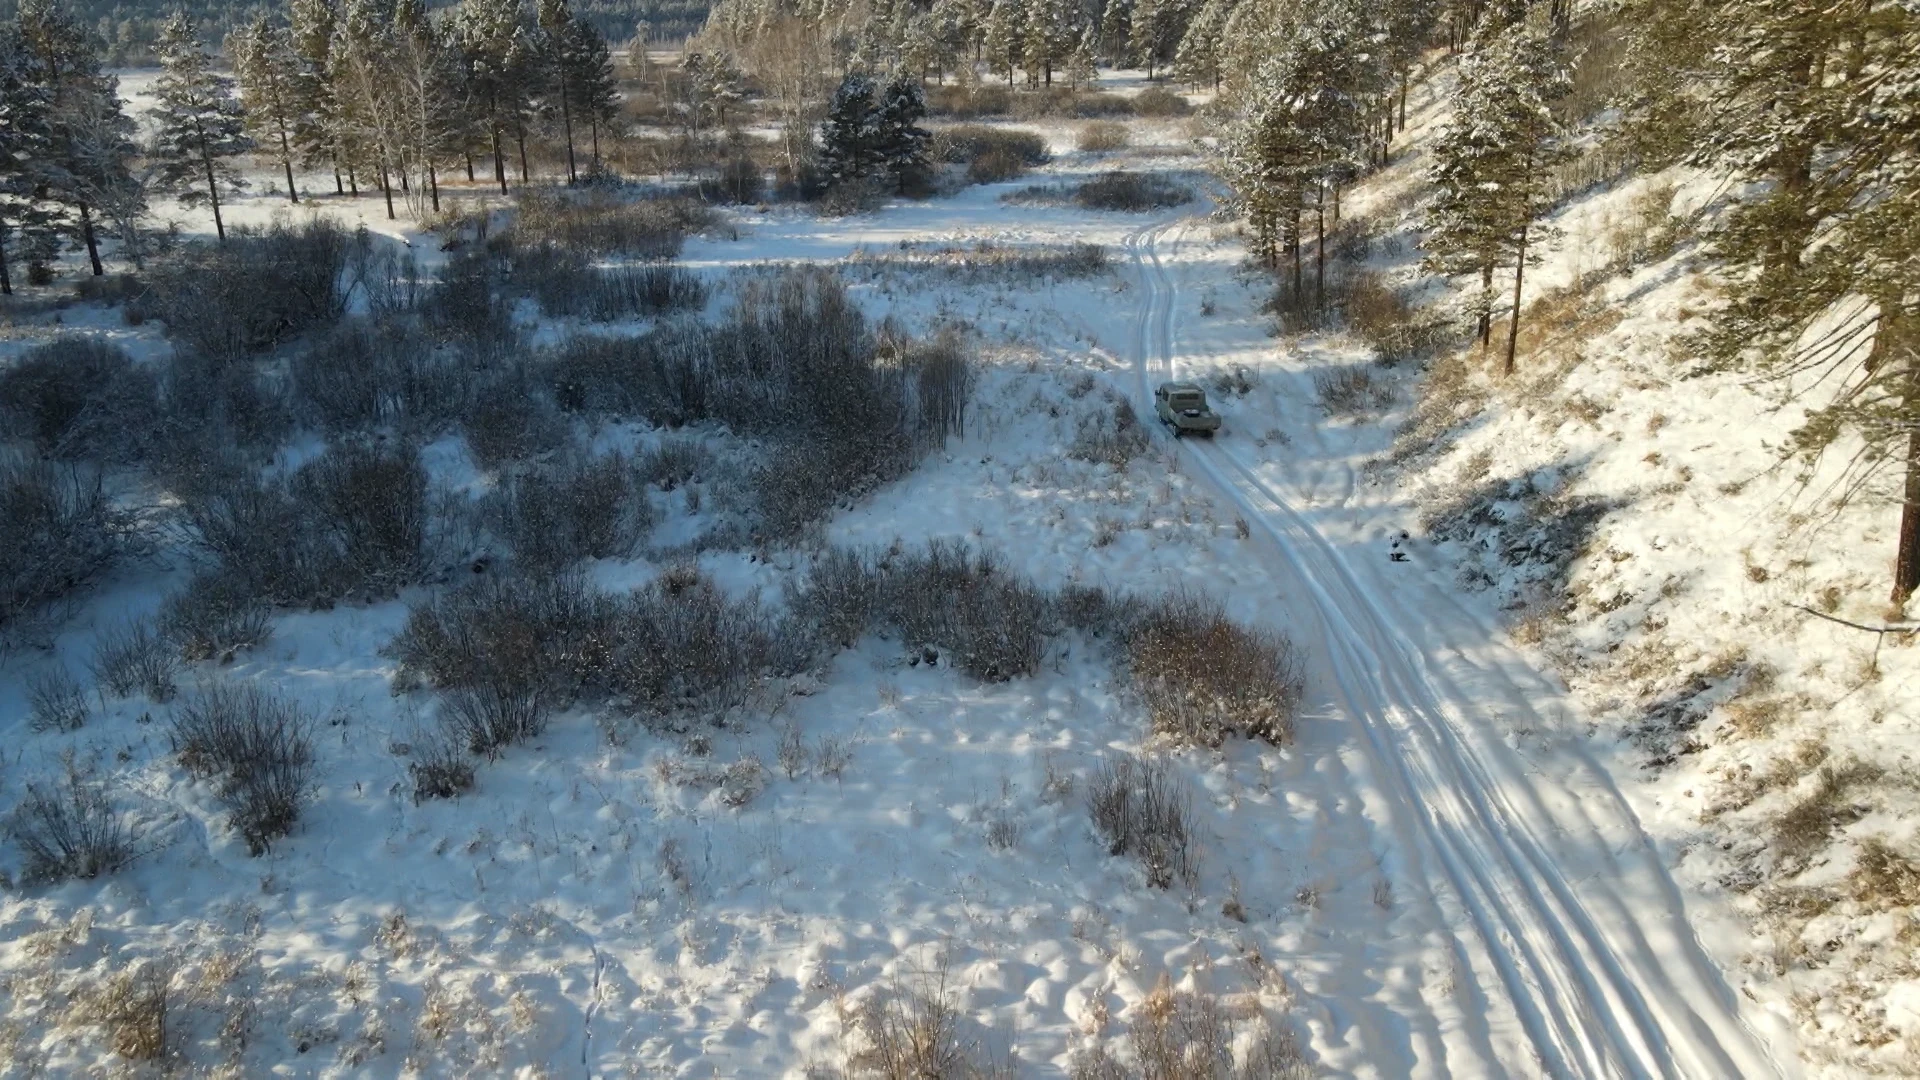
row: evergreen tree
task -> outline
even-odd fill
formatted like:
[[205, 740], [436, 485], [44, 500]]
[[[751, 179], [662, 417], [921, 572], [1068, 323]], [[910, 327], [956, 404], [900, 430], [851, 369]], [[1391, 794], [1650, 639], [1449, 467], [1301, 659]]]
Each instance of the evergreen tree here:
[[1019, 48], [1019, 11], [1016, 0], [994, 0], [984, 31], [983, 46], [989, 65], [995, 70], [1004, 71], [1008, 85], [1012, 87]]
[[152, 149], [159, 183], [190, 206], [205, 198], [211, 208], [218, 238], [225, 239], [219, 198], [222, 190], [237, 191], [245, 185], [229, 160], [250, 148], [243, 110], [234, 93], [233, 80], [215, 72], [190, 20], [178, 13], [164, 26], [159, 44], [162, 72], [156, 83], [154, 117], [158, 128]]
[[566, 53], [574, 115], [585, 118], [589, 126], [592, 167], [597, 172], [601, 163], [600, 138], [602, 128], [611, 123], [617, 114], [619, 95], [610, 46], [605, 37], [588, 21], [576, 19]]
[[1100, 15], [1099, 28], [1100, 54], [1110, 65], [1121, 66], [1130, 63], [1134, 55], [1132, 41], [1131, 18], [1133, 7], [1132, 0], [1107, 0]]
[[72, 19], [45, 0], [27, 0], [19, 8], [20, 39], [47, 105], [47, 130], [51, 140], [48, 155], [37, 163], [39, 193], [53, 204], [42, 208], [47, 221], [76, 226], [95, 277], [103, 273], [95, 229], [94, 208], [105, 206], [116, 220], [130, 212], [135, 220], [144, 209], [131, 173], [134, 128], [118, 97], [116, 80], [101, 71], [97, 40]]
[[1167, 0], [1134, 0], [1131, 6], [1129, 25], [1129, 58], [1131, 62], [1146, 69], [1149, 81], [1153, 78], [1154, 69], [1164, 45], [1165, 21], [1162, 8]]
[[578, 171], [575, 157], [573, 123], [575, 92], [572, 82], [574, 72], [569, 54], [575, 43], [575, 18], [565, 0], [538, 0], [534, 49], [543, 77], [545, 112], [559, 114], [567, 161], [569, 183], [578, 183]]
[[1053, 51], [1056, 35], [1053, 23], [1055, 6], [1047, 0], [1029, 0], [1025, 13], [1025, 23], [1021, 30], [1022, 66], [1026, 69], [1028, 86], [1038, 85], [1044, 79], [1046, 85], [1051, 86]]
[[34, 196], [40, 181], [36, 165], [50, 159], [53, 145], [50, 129], [51, 95], [16, 26], [0, 24], [0, 296], [13, 294], [12, 265], [30, 247], [45, 246], [53, 225], [43, 203]]
[[503, 195], [508, 189], [502, 138], [517, 128], [531, 97], [524, 13], [520, 0], [467, 0], [456, 10], [454, 35], [460, 57], [463, 78], [480, 129], [493, 158], [495, 178]]
[[1219, 87], [1221, 79], [1221, 37], [1233, 6], [1230, 0], [1208, 0], [1191, 22], [1176, 51], [1175, 68], [1178, 77], [1191, 85]]
[[834, 93], [820, 130], [822, 169], [833, 184], [856, 183], [871, 176], [881, 167], [882, 155], [874, 126], [876, 115], [876, 88], [871, 78], [856, 70], [845, 76]]
[[903, 72], [894, 77], [883, 90], [871, 123], [877, 171], [892, 177], [900, 194], [909, 194], [924, 187], [930, 168], [928, 149], [931, 134], [918, 125], [927, 113], [925, 98], [919, 80]]
[[466, 104], [462, 97], [458, 67], [450, 44], [427, 17], [423, 0], [401, 0], [396, 9], [390, 54], [401, 174], [414, 176], [421, 182], [405, 186], [416, 214], [422, 209], [421, 188], [425, 188], [425, 203], [435, 212], [439, 211], [438, 166], [464, 149]]
[[298, 205], [299, 199], [294, 173], [295, 135], [299, 111], [296, 93], [299, 81], [299, 60], [288, 32], [262, 13], [245, 27], [229, 36], [227, 45], [238, 79], [247, 119], [257, 144], [264, 144], [283, 167], [290, 202]]
[[1076, 90], [1094, 88], [1099, 78], [1096, 59], [1095, 32], [1090, 25], [1083, 33], [1068, 60], [1068, 78], [1070, 87]]
[[[1920, 290], [1920, 70], [1920, 14], [1902, 4], [1862, 2], [1817, 9], [1778, 0], [1720, 1], [1705, 12], [1716, 42], [1705, 63], [1703, 138], [1695, 159], [1754, 184], [1711, 237], [1727, 302], [1703, 343], [1723, 363], [1755, 356], [1763, 373], [1781, 380], [1808, 410], [1792, 446], [1812, 462], [1840, 445], [1847, 454], [1834, 489], [1838, 501], [1886, 494], [1902, 508], [1892, 576], [1892, 601], [1904, 605], [1920, 582]], [[1880, 485], [1891, 474], [1891, 492]]]
[[330, 77], [335, 96], [334, 131], [342, 152], [352, 168], [366, 170], [377, 178], [390, 221], [396, 218], [393, 196], [393, 179], [399, 164], [400, 123], [394, 86], [396, 79], [391, 12], [377, 0], [349, 0], [338, 23], [330, 54], [332, 66]]
[[337, 13], [332, 0], [292, 0], [290, 7], [290, 41], [298, 63], [294, 75], [293, 96], [297, 104], [292, 135], [303, 165], [311, 168], [326, 164], [334, 173], [337, 194], [347, 191], [340, 171], [345, 163], [336, 135], [337, 103], [331, 79], [333, 67], [331, 52], [337, 25]]
[[1511, 374], [1515, 362], [1525, 271], [1542, 237], [1535, 223], [1548, 206], [1547, 175], [1561, 154], [1561, 132], [1548, 103], [1564, 86], [1564, 74], [1545, 35], [1523, 21], [1502, 27], [1500, 19], [1486, 20], [1461, 60], [1452, 118], [1436, 144], [1430, 177], [1435, 189], [1424, 242], [1430, 267], [1444, 273], [1477, 273], [1482, 283], [1477, 312], [1483, 347], [1490, 346], [1493, 272], [1510, 264], [1515, 269], [1510, 330], [1503, 370]]

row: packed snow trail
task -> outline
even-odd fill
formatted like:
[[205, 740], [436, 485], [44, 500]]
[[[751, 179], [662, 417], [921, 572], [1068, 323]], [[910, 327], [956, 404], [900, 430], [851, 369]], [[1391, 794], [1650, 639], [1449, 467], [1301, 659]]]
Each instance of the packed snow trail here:
[[[1636, 818], [1604, 771], [1573, 746], [1555, 747], [1551, 768], [1514, 751], [1502, 734], [1519, 727], [1545, 729], [1536, 702], [1556, 696], [1552, 688], [1462, 608], [1400, 579], [1387, 586], [1358, 570], [1240, 456], [1230, 435], [1218, 443], [1185, 442], [1186, 456], [1272, 544], [1310, 609], [1289, 612], [1326, 692], [1365, 734], [1365, 749], [1393, 821], [1383, 824], [1409, 881], [1452, 934], [1457, 977], [1474, 985], [1450, 990], [1503, 1015], [1510, 1005], [1532, 1060], [1508, 1060], [1483, 1028], [1469, 1028], [1428, 1065], [1444, 1075], [1476, 1076], [1492, 1071], [1574, 1077], [1755, 1077], [1784, 1075], [1782, 1068], [1740, 1015], [1738, 1001], [1693, 934], [1681, 898]], [[1160, 260], [1160, 240], [1174, 225], [1164, 222], [1133, 233], [1126, 246], [1144, 289], [1132, 345], [1139, 403], [1151, 415], [1153, 383], [1175, 377], [1176, 282]], [[1476, 685], [1470, 693], [1455, 676], [1461, 667]], [[1469, 658], [1457, 647], [1472, 641], [1480, 653]]]

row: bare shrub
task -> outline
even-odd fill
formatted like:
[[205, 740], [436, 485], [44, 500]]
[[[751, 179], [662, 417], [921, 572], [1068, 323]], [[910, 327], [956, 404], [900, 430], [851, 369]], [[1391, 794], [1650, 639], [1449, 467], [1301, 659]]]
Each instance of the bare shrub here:
[[1382, 362], [1395, 363], [1428, 355], [1446, 346], [1451, 333], [1446, 319], [1415, 309], [1400, 292], [1388, 286], [1377, 273], [1356, 272], [1342, 275], [1337, 298], [1349, 329], [1377, 352]]
[[340, 591], [384, 597], [417, 580], [426, 562], [428, 533], [427, 478], [416, 447], [409, 443], [349, 441], [335, 445], [293, 477], [293, 491], [312, 511], [313, 522], [329, 541], [334, 573], [344, 575]]
[[1045, 138], [1037, 132], [984, 125], [959, 125], [935, 131], [930, 150], [931, 156], [937, 161], [967, 166], [968, 176], [973, 183], [989, 183], [1013, 179], [1051, 159]]
[[470, 752], [494, 756], [507, 747], [535, 737], [544, 732], [550, 713], [550, 704], [539, 685], [518, 684], [502, 678], [493, 678], [477, 685], [452, 688], [443, 695], [439, 714], [443, 728], [450, 738], [459, 740]]
[[473, 788], [476, 778], [476, 768], [467, 754], [469, 747], [450, 737], [443, 731], [428, 734], [411, 747], [412, 760], [408, 764], [414, 803], [419, 804], [431, 799], [453, 799]]
[[474, 459], [485, 469], [494, 470], [506, 463], [556, 449], [564, 442], [567, 432], [563, 417], [529, 365], [514, 362], [499, 369], [475, 389], [461, 417], [462, 430]]
[[141, 306], [143, 314], [164, 321], [170, 336], [211, 357], [229, 359], [267, 350], [299, 333], [337, 320], [345, 308], [341, 273], [353, 244], [366, 242], [326, 219], [315, 219], [298, 226], [277, 225], [263, 231], [235, 228], [221, 244], [191, 244], [154, 266], [150, 274], [153, 286]]
[[595, 685], [604, 688], [620, 641], [620, 607], [615, 599], [595, 591], [576, 575], [564, 574], [533, 580], [513, 575], [493, 576], [412, 607], [405, 625], [386, 650], [400, 663], [402, 681], [419, 680], [442, 692], [484, 690], [504, 705], [520, 700], [560, 705]]
[[158, 1062], [174, 1055], [169, 1026], [175, 968], [169, 960], [150, 960], [133, 965], [122, 965], [82, 991], [74, 1003], [74, 1020], [100, 1028], [111, 1051], [129, 1062]]
[[712, 464], [712, 455], [700, 444], [688, 438], [665, 438], [656, 446], [640, 454], [635, 463], [635, 474], [640, 481], [667, 491], [671, 491], [697, 477]]
[[892, 984], [874, 989], [859, 1003], [849, 1020], [842, 1020], [846, 1066], [838, 1075], [849, 1080], [1011, 1080], [1016, 1074], [1011, 1059], [996, 1060], [982, 1037], [973, 1031], [948, 985], [948, 973], [944, 961], [915, 986]]
[[1126, 148], [1130, 142], [1129, 132], [1124, 124], [1111, 121], [1094, 121], [1083, 126], [1078, 134], [1077, 146], [1080, 151], [1093, 153], [1110, 152]]
[[803, 733], [797, 724], [790, 721], [782, 725], [776, 751], [776, 759], [786, 777], [790, 780], [796, 779], [806, 768], [809, 758], [808, 748]]
[[490, 518], [499, 535], [512, 546], [516, 563], [536, 573], [552, 573], [585, 559], [624, 557], [635, 551], [652, 522], [651, 505], [638, 485], [637, 471], [623, 454], [613, 453], [598, 458], [572, 453], [549, 465], [517, 469], [505, 475], [490, 502]]
[[106, 784], [85, 776], [71, 760], [58, 777], [27, 783], [25, 798], [12, 810], [8, 831], [24, 855], [23, 879], [30, 884], [92, 879], [115, 872], [136, 857], [137, 838], [114, 805]]
[[1077, 435], [1067, 454], [1077, 460], [1106, 464], [1117, 471], [1122, 470], [1149, 448], [1149, 437], [1130, 401], [1118, 395], [1109, 395], [1106, 408], [1082, 419]]
[[613, 192], [591, 189], [579, 193], [550, 188], [528, 188], [519, 193], [511, 234], [519, 243], [549, 243], [593, 255], [624, 255], [648, 259], [670, 259], [678, 254], [687, 236], [711, 228], [716, 218], [713, 211], [696, 200], [681, 198], [626, 199]]
[[1191, 188], [1161, 174], [1111, 171], [1083, 183], [1075, 190], [1074, 201], [1085, 209], [1128, 212], [1143, 212], [1183, 205], [1193, 201], [1196, 195]]
[[1094, 827], [1111, 855], [1132, 857], [1143, 866], [1150, 887], [1166, 889], [1177, 883], [1193, 889], [1199, 880], [1199, 826], [1188, 787], [1159, 761], [1123, 755], [1103, 763], [1088, 784], [1087, 805]]
[[92, 712], [85, 689], [64, 667], [60, 666], [30, 675], [27, 680], [30, 729], [36, 731], [72, 731], [84, 726]]
[[1149, 87], [1130, 99], [1132, 111], [1136, 116], [1156, 118], [1171, 118], [1189, 115], [1194, 109], [1184, 96], [1163, 87]]
[[484, 253], [463, 253], [448, 261], [437, 284], [427, 292], [417, 307], [427, 328], [444, 340], [460, 342], [469, 347], [499, 352], [516, 341], [511, 307], [503, 290], [495, 290], [495, 266]]
[[1875, 911], [1920, 907], [1920, 865], [1879, 838], [1867, 838], [1862, 841], [1848, 883], [1855, 900]]
[[657, 715], [684, 710], [720, 712], [745, 702], [751, 689], [770, 668], [785, 666], [785, 642], [773, 619], [754, 600], [732, 601], [711, 580], [689, 567], [671, 569], [632, 595], [623, 609], [621, 648], [613, 675], [616, 689], [634, 708]]
[[698, 275], [678, 267], [658, 265], [616, 267], [595, 272], [596, 279], [592, 283], [586, 315], [604, 321], [654, 315], [681, 310], [696, 310], [704, 306], [708, 295], [705, 283]]
[[0, 440], [19, 439], [29, 442], [41, 455], [58, 458], [130, 461], [142, 455], [142, 442], [154, 423], [158, 405], [158, 386], [152, 373], [135, 365], [125, 351], [94, 336], [65, 336], [27, 351], [11, 364], [0, 369]]
[[[1102, 245], [1080, 242], [1065, 244], [1010, 244], [987, 239], [961, 244], [909, 241], [883, 248], [857, 250], [848, 262], [857, 267], [897, 268], [922, 272], [969, 286], [1002, 281], [1026, 282], [1037, 279], [1090, 277], [1109, 271], [1112, 257]], [[1010, 201], [1024, 201], [1030, 192], [1057, 190], [1031, 188], [1005, 197]]]
[[875, 560], [865, 552], [847, 548], [828, 548], [815, 559], [805, 586], [794, 602], [795, 610], [813, 627], [824, 642], [835, 647], [850, 647], [876, 624], [883, 609], [887, 582]]
[[97, 681], [116, 697], [127, 697], [139, 693], [156, 703], [168, 702], [175, 694], [179, 660], [172, 644], [151, 619], [130, 619], [101, 631], [96, 639], [90, 667]]
[[927, 90], [927, 102], [930, 115], [966, 119], [1007, 116], [1011, 108], [1014, 96], [1011, 88], [987, 82], [976, 82], [970, 85], [957, 82], [950, 84], [937, 84]]
[[239, 651], [251, 649], [265, 641], [271, 632], [270, 609], [256, 597], [243, 579], [216, 571], [197, 575], [182, 590], [166, 598], [159, 621], [183, 661], [194, 662], [217, 659], [228, 663]]
[[1151, 993], [1136, 1007], [1126, 1039], [1132, 1062], [1123, 1065], [1100, 1046], [1076, 1058], [1069, 1073], [1073, 1080], [1308, 1080], [1313, 1075], [1290, 1032], [1276, 1032], [1257, 1016], [1244, 1051], [1236, 1058], [1234, 1047], [1241, 1026], [1233, 1012], [1212, 995], [1199, 991], [1176, 991], [1164, 975]]
[[409, 318], [363, 319], [345, 319], [322, 338], [294, 354], [289, 364], [293, 396], [304, 418], [333, 433], [364, 432], [386, 425], [425, 430], [437, 429], [461, 413], [470, 389], [458, 357], [450, 350], [440, 347], [416, 320]]
[[97, 473], [63, 466], [0, 457], [0, 641], [46, 616], [100, 582], [139, 541], [140, 522], [134, 515], [118, 507], [106, 492]]
[[1314, 373], [1314, 383], [1321, 408], [1331, 416], [1360, 417], [1370, 416], [1392, 404], [1394, 390], [1387, 381], [1378, 376], [1369, 365], [1349, 365], [1321, 370]]
[[1279, 634], [1241, 626], [1227, 619], [1217, 602], [1193, 593], [1175, 593], [1149, 605], [1125, 635], [1128, 670], [1145, 698], [1153, 731], [1177, 744], [1217, 746], [1229, 735], [1260, 739], [1276, 745], [1290, 744], [1303, 687], [1299, 662], [1291, 643]]
[[301, 806], [309, 795], [314, 755], [308, 719], [296, 705], [253, 683], [217, 682], [203, 687], [176, 711], [170, 735], [171, 744], [183, 767], [196, 777], [212, 780], [233, 824], [255, 856], [268, 852], [274, 841], [289, 834], [298, 820]]

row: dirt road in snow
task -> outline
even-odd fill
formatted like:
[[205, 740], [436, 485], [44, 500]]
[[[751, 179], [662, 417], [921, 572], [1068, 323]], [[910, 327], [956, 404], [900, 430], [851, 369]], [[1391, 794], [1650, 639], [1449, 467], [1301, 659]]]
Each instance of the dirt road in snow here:
[[[1348, 770], [1375, 819], [1375, 844], [1401, 901], [1395, 937], [1427, 955], [1420, 967], [1445, 973], [1420, 990], [1441, 1020], [1415, 1035], [1423, 1071], [1450, 1076], [1539, 1075], [1578, 1077], [1766, 1077], [1792, 1074], [1743, 1018], [1740, 1001], [1693, 934], [1680, 893], [1611, 777], [1572, 741], [1515, 743], [1514, 733], [1552, 729], [1541, 718], [1564, 708], [1558, 688], [1505, 643], [1499, 631], [1427, 578], [1383, 559], [1353, 559], [1290, 505], [1288, 492], [1251, 457], [1250, 434], [1229, 432], [1216, 442], [1183, 441], [1179, 459], [1237, 505], [1256, 535], [1268, 542], [1280, 578], [1294, 583], [1275, 617], [1308, 653], [1309, 697], [1321, 697], [1359, 729], [1364, 767]], [[1131, 235], [1126, 248], [1142, 289], [1132, 344], [1137, 409], [1151, 417], [1153, 385], [1181, 374], [1182, 275], [1167, 263], [1187, 232], [1182, 222], [1162, 222]]]

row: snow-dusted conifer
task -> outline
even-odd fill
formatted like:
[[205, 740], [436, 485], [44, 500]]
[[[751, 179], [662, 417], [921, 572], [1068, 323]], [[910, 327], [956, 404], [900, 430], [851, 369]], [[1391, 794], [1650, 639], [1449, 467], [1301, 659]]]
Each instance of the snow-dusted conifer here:
[[178, 13], [166, 22], [157, 45], [163, 70], [156, 83], [154, 115], [158, 129], [152, 149], [159, 183], [189, 205], [205, 200], [212, 210], [218, 238], [224, 239], [220, 192], [241, 190], [245, 184], [230, 160], [252, 147], [245, 131], [244, 111], [234, 92], [233, 80], [215, 71], [190, 19]]

